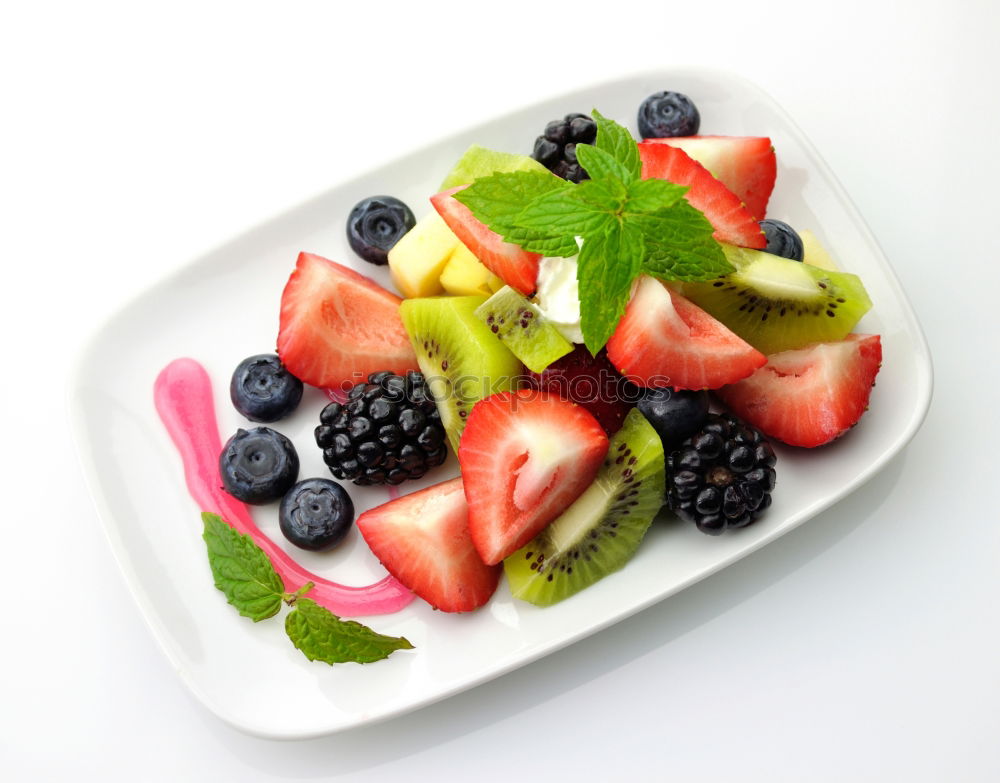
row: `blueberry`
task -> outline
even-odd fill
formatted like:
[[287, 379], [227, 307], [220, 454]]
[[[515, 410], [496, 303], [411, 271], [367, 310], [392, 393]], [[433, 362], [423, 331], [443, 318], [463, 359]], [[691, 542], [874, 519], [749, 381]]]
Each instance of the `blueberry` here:
[[697, 135], [700, 127], [700, 116], [696, 107], [686, 95], [677, 92], [661, 91], [650, 96], [641, 104], [638, 114], [638, 128], [642, 138], [661, 138], [690, 136]]
[[342, 486], [329, 479], [311, 478], [297, 483], [284, 495], [279, 508], [279, 523], [281, 531], [290, 542], [301, 548], [316, 551], [330, 550], [341, 543], [349, 531], [354, 520], [355, 512], [352, 500]]
[[364, 199], [353, 208], [347, 221], [347, 235], [350, 246], [362, 259], [376, 265], [384, 265], [388, 263], [387, 253], [400, 238], [416, 224], [412, 211], [402, 201], [390, 196], [377, 196]]
[[658, 433], [666, 448], [679, 443], [702, 428], [708, 418], [709, 408], [709, 398], [706, 391], [677, 391], [664, 388], [648, 390], [636, 406]]
[[239, 429], [224, 446], [219, 458], [219, 468], [225, 490], [234, 497], [246, 503], [261, 504], [280, 498], [296, 481], [299, 470], [299, 459], [292, 443], [285, 436], [265, 426], [249, 430]]
[[780, 220], [766, 219], [758, 222], [765, 235], [767, 242], [765, 252], [780, 256], [795, 261], [802, 261], [804, 256], [804, 247], [801, 239], [797, 232], [788, 224]]
[[303, 392], [303, 383], [286, 370], [276, 354], [261, 354], [245, 358], [237, 367], [232, 376], [230, 387], [230, 397], [235, 408], [250, 421], [269, 423], [276, 421], [290, 414], [300, 402]]

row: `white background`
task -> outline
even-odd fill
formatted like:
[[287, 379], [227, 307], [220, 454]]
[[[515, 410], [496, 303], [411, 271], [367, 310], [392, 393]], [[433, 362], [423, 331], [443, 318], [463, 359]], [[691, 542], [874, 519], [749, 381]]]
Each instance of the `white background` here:
[[[193, 3], [9, 3], [0, 12], [0, 233], [7, 360], [3, 384], [3, 641], [0, 645], [0, 775], [6, 780], [519, 780], [1000, 780], [1000, 617], [1000, 504], [997, 491], [997, 304], [989, 275], [998, 259], [998, 5], [987, 0], [941, 2], [728, 3], [515, 4], [352, 3]], [[202, 251], [382, 160], [531, 101], [632, 71], [684, 64], [729, 69], [759, 84], [789, 111], [841, 179], [890, 258], [924, 326], [935, 361], [936, 394], [925, 425], [907, 450], [858, 493], [766, 549], [669, 600], [562, 652], [445, 702], [382, 724], [315, 741], [278, 743], [245, 736], [217, 720], [186, 691], [149, 634], [112, 559], [68, 439], [64, 398], [67, 372], [84, 339], [122, 303]]]

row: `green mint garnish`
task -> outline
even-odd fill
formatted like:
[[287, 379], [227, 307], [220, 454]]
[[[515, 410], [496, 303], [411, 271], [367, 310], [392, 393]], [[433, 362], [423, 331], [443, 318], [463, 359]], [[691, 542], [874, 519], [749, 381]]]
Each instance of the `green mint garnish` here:
[[280, 576], [265, 553], [255, 544], [250, 536], [241, 534], [215, 514], [203, 511], [204, 537], [215, 585], [241, 614], [256, 622], [276, 615], [284, 602], [295, 609], [286, 617], [285, 628], [294, 645], [311, 661], [320, 660], [331, 664], [345, 662], [367, 663], [382, 659], [399, 649], [412, 649], [413, 645], [405, 638], [384, 636], [357, 622], [342, 620], [330, 611], [304, 596], [314, 585], [310, 582], [292, 594], [286, 592]]
[[472, 210], [474, 216], [505, 239], [529, 251], [551, 256], [578, 256], [577, 273], [581, 303], [581, 326], [586, 346], [594, 355], [606, 344], [627, 306], [634, 278], [645, 273], [663, 280], [704, 281], [734, 271], [712, 235], [714, 229], [704, 215], [682, 198], [688, 188], [662, 180], [642, 180], [638, 146], [627, 130], [594, 110], [598, 130], [594, 145], [577, 144], [576, 157], [591, 178], [576, 185], [544, 172], [509, 172], [480, 178], [453, 196]]
[[[628, 303], [633, 281], [641, 272], [641, 260], [644, 254], [644, 238], [641, 231], [628, 221], [610, 221], [603, 233], [587, 236], [579, 252], [577, 274], [581, 296], [581, 314], [591, 315], [581, 319], [581, 328], [586, 346], [595, 355], [611, 336]], [[614, 263], [607, 262], [616, 259]]]
[[413, 645], [405, 638], [384, 636], [357, 622], [342, 620], [308, 598], [301, 598], [296, 601], [294, 610], [285, 617], [285, 628], [294, 645], [311, 661], [319, 660], [330, 664], [346, 662], [366, 663], [384, 659], [397, 649], [413, 649]]
[[603, 116], [595, 109], [592, 113], [598, 125], [598, 133], [594, 143], [597, 148], [609, 154], [623, 166], [629, 173], [632, 180], [638, 180], [641, 175], [641, 162], [637, 145], [628, 130]]
[[242, 616], [248, 617], [256, 622], [274, 616], [280, 609], [285, 591], [282, 581], [264, 552], [253, 541], [249, 536], [240, 534], [217, 515], [205, 512], [202, 516], [204, 527], [203, 537], [207, 547], [209, 562], [216, 586], [226, 597], [227, 601], [237, 609]]
[[565, 232], [552, 231], [547, 227], [541, 231], [536, 231], [516, 223], [516, 219], [526, 204], [537, 197], [571, 188], [571, 183], [545, 172], [514, 172], [498, 173], [480, 178], [455, 196], [481, 220], [485, 210], [489, 211], [491, 229], [502, 236], [506, 241], [513, 242], [527, 250], [550, 255], [571, 256], [576, 254], [578, 247], [574, 239]]

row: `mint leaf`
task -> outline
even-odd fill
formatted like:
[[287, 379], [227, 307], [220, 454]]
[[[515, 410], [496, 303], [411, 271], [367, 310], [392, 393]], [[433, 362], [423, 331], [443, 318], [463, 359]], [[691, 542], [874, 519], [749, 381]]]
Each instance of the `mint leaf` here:
[[308, 598], [298, 598], [293, 611], [287, 615], [285, 622], [286, 631], [295, 646], [311, 661], [319, 660], [330, 664], [347, 662], [366, 663], [384, 659], [397, 649], [413, 649], [413, 645], [403, 637], [392, 637], [379, 634], [366, 626], [354, 621], [343, 620]]
[[[518, 230], [556, 233], [561, 236], [572, 236], [601, 231], [608, 220], [613, 219], [606, 206], [581, 196], [580, 188], [567, 188], [548, 192], [534, 199], [515, 217], [514, 222]], [[574, 240], [574, 253], [578, 250]]]
[[631, 172], [610, 153], [597, 147], [586, 144], [579, 144], [575, 147], [578, 161], [592, 179], [612, 178], [625, 182], [630, 182], [633, 178]]
[[684, 194], [689, 190], [688, 186], [679, 185], [660, 179], [648, 179], [633, 182], [629, 184], [627, 192], [627, 212], [632, 213], [646, 213], [655, 212], [669, 208], [680, 202]]
[[549, 192], [572, 189], [572, 184], [547, 171], [541, 172], [499, 172], [486, 177], [480, 177], [467, 187], [455, 193], [453, 197], [469, 208], [477, 219], [499, 234], [505, 235], [516, 227], [515, 219], [522, 210], [535, 199]]
[[705, 281], [728, 274], [734, 270], [726, 258], [720, 245], [712, 236], [714, 229], [703, 214], [683, 199], [670, 208], [647, 214], [626, 216], [626, 220], [639, 229], [646, 240], [646, 254], [642, 264], [642, 271], [662, 280]]
[[504, 235], [505, 240], [516, 244], [525, 250], [547, 256], [571, 257], [577, 254], [579, 248], [574, 235], [569, 234], [559, 237], [543, 237], [534, 232], [524, 229], [514, 228]]
[[215, 514], [203, 511], [202, 516], [204, 528], [203, 537], [208, 550], [208, 558], [216, 587], [225, 594], [227, 601], [237, 609], [241, 615], [250, 618], [256, 622], [274, 615], [280, 610], [284, 594], [284, 585], [265, 553], [256, 545], [250, 537], [239, 533]]
[[641, 162], [637, 145], [627, 129], [602, 115], [595, 109], [591, 112], [597, 124], [598, 129], [594, 147], [607, 153], [619, 163], [628, 174], [628, 179], [623, 178], [626, 182], [639, 179], [641, 175]]
[[603, 177], [605, 178], [585, 180], [574, 187], [574, 195], [582, 202], [604, 211], [611, 215], [619, 215], [625, 207], [628, 199], [628, 187], [620, 180], [613, 177]]
[[629, 300], [633, 280], [641, 271], [644, 252], [644, 237], [640, 229], [632, 223], [616, 220], [608, 226], [605, 233], [585, 237], [578, 258], [577, 274], [581, 304], [581, 328], [586, 346], [594, 356], [606, 344], [622, 316]]
[[586, 345], [593, 354], [605, 344], [626, 309], [633, 281], [640, 274], [649, 274], [663, 280], [707, 281], [733, 271], [713, 236], [713, 228], [706, 218], [683, 198], [688, 188], [658, 179], [643, 180], [639, 147], [626, 128], [593, 110], [597, 131], [593, 145], [577, 144], [577, 158], [591, 178], [575, 185], [543, 171], [502, 172], [481, 178], [454, 196], [471, 210], [474, 216], [505, 239], [529, 251], [552, 256], [577, 255], [577, 237], [583, 241], [578, 256], [578, 278], [581, 301], [581, 325]]

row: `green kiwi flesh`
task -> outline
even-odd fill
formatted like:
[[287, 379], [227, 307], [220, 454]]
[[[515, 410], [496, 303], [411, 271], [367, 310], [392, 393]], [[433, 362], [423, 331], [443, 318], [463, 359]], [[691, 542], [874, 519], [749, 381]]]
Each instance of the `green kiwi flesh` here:
[[498, 338], [533, 372], [540, 373], [554, 361], [572, 351], [574, 346], [563, 337], [555, 327], [545, 319], [537, 307], [510, 286], [504, 286], [474, 312]]
[[446, 190], [459, 185], [468, 184], [479, 178], [498, 172], [532, 171], [547, 172], [548, 170], [540, 163], [527, 155], [495, 151], [474, 144], [468, 148], [461, 158], [454, 166], [440, 186], [440, 190]]
[[486, 297], [469, 296], [465, 297], [431, 297], [406, 299], [400, 306], [400, 314], [417, 356], [419, 365], [433, 396], [452, 447], [457, 452], [460, 437], [471, 409], [479, 400], [498, 392], [513, 389], [523, 371], [521, 363], [474, 313], [486, 301]]
[[756, 250], [722, 245], [727, 258], [735, 268], [735, 272], [712, 281], [682, 284], [680, 292], [765, 355], [800, 348], [812, 343], [838, 341], [846, 337], [873, 304], [857, 275], [824, 269]]
[[655, 430], [636, 408], [629, 412], [621, 429], [611, 440], [607, 457], [595, 480], [581, 496], [528, 544], [505, 559], [504, 567], [513, 596], [542, 607], [548, 606], [576, 593], [622, 567], [631, 559], [664, 501], [665, 479], [664, 453], [662, 443]]

